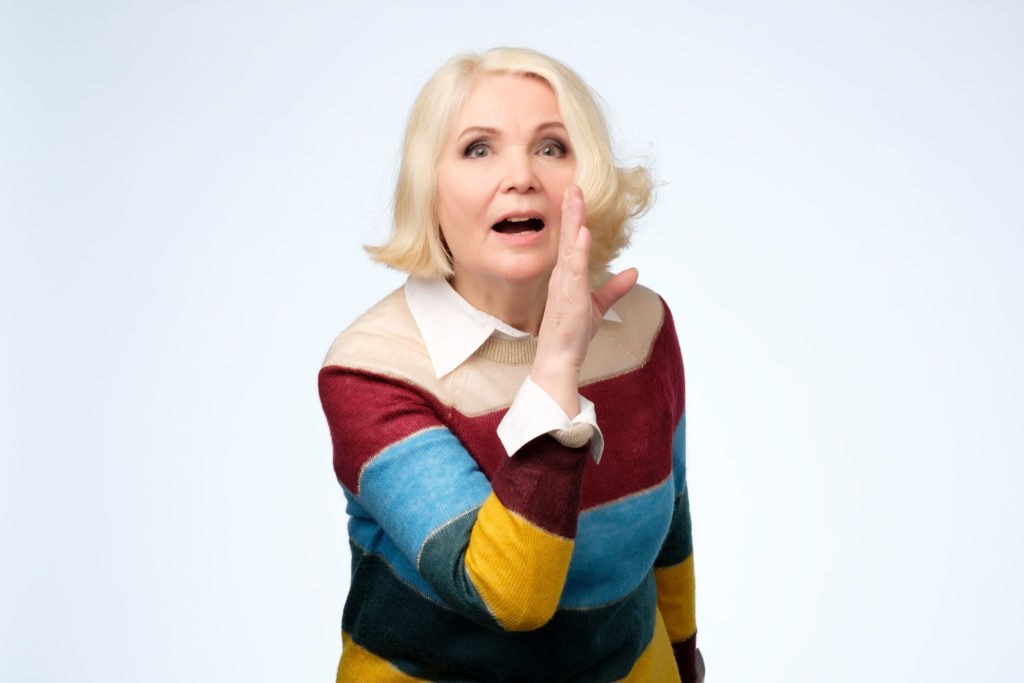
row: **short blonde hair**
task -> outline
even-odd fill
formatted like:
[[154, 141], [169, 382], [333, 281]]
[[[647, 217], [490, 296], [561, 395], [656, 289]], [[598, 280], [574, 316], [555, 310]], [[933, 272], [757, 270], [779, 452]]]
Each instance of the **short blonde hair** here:
[[479, 55], [460, 55], [447, 62], [426, 84], [413, 105], [407, 125], [395, 194], [392, 231], [385, 245], [366, 247], [373, 260], [418, 276], [431, 278], [448, 277], [453, 273], [449, 255], [442, 238], [438, 224], [436, 198], [438, 161], [456, 115], [467, 95], [473, 77], [491, 74], [529, 75], [544, 80], [554, 91], [576, 161], [576, 183], [581, 187], [587, 206], [587, 225], [592, 234], [590, 269], [593, 282], [606, 278], [608, 265], [629, 242], [633, 219], [648, 210], [653, 193], [649, 172], [645, 167], [619, 168], [615, 163], [606, 121], [593, 94], [579, 76], [563, 63], [536, 51], [520, 48], [494, 48]]

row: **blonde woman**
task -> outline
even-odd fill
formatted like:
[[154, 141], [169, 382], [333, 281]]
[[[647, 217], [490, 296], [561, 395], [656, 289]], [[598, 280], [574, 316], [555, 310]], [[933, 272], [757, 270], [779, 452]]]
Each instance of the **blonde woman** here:
[[630, 221], [647, 208], [652, 190], [646, 169], [616, 167], [602, 114], [587, 86], [564, 64], [531, 50], [503, 48], [452, 59], [425, 85], [410, 114], [396, 192], [393, 231], [386, 244], [368, 249], [375, 260], [409, 273], [408, 281], [356, 320], [330, 347], [318, 383], [333, 442], [335, 470], [348, 504], [352, 575], [343, 617], [338, 681], [702, 681], [703, 663], [695, 645], [694, 577], [685, 466], [684, 375], [670, 310], [655, 293], [636, 285], [636, 270], [609, 275], [607, 265], [628, 242]]

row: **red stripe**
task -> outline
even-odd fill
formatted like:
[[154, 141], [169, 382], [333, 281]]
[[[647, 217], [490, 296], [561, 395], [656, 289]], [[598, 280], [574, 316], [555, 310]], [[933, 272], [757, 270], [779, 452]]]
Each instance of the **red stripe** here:
[[694, 635], [684, 640], [671, 643], [682, 683], [693, 683], [704, 679], [704, 664], [703, 659], [696, 647], [696, 633]]
[[321, 368], [319, 375], [319, 391], [334, 445], [334, 466], [337, 477], [345, 487], [358, 495], [358, 476], [363, 466], [383, 449], [414, 433], [439, 424], [437, 415], [424, 396], [408, 386], [390, 379], [333, 366]]
[[501, 466], [492, 480], [492, 489], [503, 505], [541, 528], [566, 538], [575, 538], [579, 508], [582, 470], [589, 459], [589, 446], [576, 449], [567, 448], [548, 435], [544, 435], [529, 442]]
[[605, 449], [600, 465], [588, 464], [584, 479], [581, 505], [584, 510], [660, 484], [672, 471], [672, 438], [684, 408], [684, 383], [682, 361], [668, 308], [664, 323], [656, 338], [646, 363], [636, 370], [583, 387], [580, 392], [595, 404], [598, 421], [605, 439]]
[[[596, 405], [599, 424], [607, 442], [600, 466], [585, 458], [582, 488], [578, 500], [583, 510], [656, 486], [671, 474], [671, 439], [684, 408], [684, 379], [682, 362], [670, 312], [666, 307], [664, 321], [644, 365], [632, 371], [585, 386], [580, 391]], [[500, 487], [494, 479], [509, 461], [495, 431], [507, 408], [474, 417], [465, 416], [424, 391], [399, 380], [331, 365], [320, 370], [319, 387], [334, 446], [334, 465], [338, 479], [356, 494], [358, 475], [364, 465], [384, 448], [422, 429], [445, 424], [466, 447], [497, 491]], [[531, 509], [527, 492], [513, 493], [516, 487], [509, 481], [507, 490], [499, 496], [504, 504], [552, 531], [568, 536], [567, 530], [564, 511], [555, 511], [550, 515]], [[565, 451], [552, 440], [537, 439], [528, 447], [540, 453]], [[557, 471], [543, 476], [559, 477]], [[577, 463], [571, 456], [567, 462]]]

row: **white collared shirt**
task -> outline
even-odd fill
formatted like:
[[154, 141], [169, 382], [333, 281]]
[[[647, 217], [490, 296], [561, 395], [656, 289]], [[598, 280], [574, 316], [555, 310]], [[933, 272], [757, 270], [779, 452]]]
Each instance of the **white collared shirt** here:
[[[430, 279], [410, 276], [405, 285], [405, 298], [422, 336], [436, 375], [439, 379], [454, 370], [466, 360], [492, 335], [508, 339], [524, 339], [532, 336], [474, 307], [457, 293], [444, 278]], [[589, 424], [595, 429], [591, 443], [591, 457], [598, 463], [603, 449], [603, 437], [597, 424], [595, 407], [591, 401], [579, 395], [581, 412], [571, 419], [550, 396], [527, 376], [497, 429], [497, 434], [508, 455], [512, 455], [528, 442], [540, 435], [569, 428], [576, 424]], [[618, 323], [622, 320], [610, 309], [604, 318]]]

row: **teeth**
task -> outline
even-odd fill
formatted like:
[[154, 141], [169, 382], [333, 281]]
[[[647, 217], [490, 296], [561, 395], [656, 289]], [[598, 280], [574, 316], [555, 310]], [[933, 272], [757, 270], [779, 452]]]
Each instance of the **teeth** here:
[[524, 222], [530, 220], [529, 218], [525, 217], [512, 217], [505, 219], [509, 222]]

